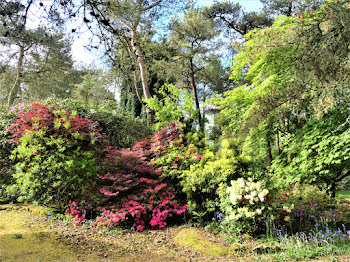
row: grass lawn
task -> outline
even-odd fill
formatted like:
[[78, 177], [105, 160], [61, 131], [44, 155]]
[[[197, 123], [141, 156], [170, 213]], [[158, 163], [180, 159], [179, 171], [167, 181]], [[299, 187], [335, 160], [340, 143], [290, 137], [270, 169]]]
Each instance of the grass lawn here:
[[344, 198], [346, 198], [350, 199], [350, 190], [343, 190], [345, 191], [340, 191], [336, 193], [336, 196]]

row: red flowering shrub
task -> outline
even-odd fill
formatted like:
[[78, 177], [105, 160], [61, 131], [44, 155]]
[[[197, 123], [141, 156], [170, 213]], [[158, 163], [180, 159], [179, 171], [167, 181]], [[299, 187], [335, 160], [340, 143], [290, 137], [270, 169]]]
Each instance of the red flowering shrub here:
[[117, 205], [111, 210], [102, 209], [102, 215], [96, 218], [96, 225], [101, 225], [107, 227], [115, 227], [121, 225], [130, 225], [137, 230], [142, 231], [146, 226], [161, 229], [166, 226], [167, 220], [175, 215], [180, 215], [186, 212], [187, 206], [179, 203], [175, 198], [174, 189], [164, 183], [153, 186], [150, 186], [142, 192], [120, 200], [121, 205]]
[[7, 189], [11, 193], [19, 193], [19, 201], [25, 200], [34, 201], [41, 203], [49, 203], [65, 206], [69, 199], [74, 199], [80, 197], [89, 191], [89, 196], [91, 193], [91, 187], [95, 182], [96, 175], [98, 170], [95, 147], [97, 142], [102, 138], [97, 125], [94, 121], [83, 118], [79, 116], [73, 111], [67, 111], [54, 104], [47, 104], [33, 103], [16, 109], [17, 118], [13, 124], [7, 128], [13, 141], [15, 148], [12, 152], [11, 159], [17, 163], [16, 167], [16, 171], [13, 175], [17, 183]]
[[160, 173], [151, 168], [145, 161], [140, 158], [138, 152], [127, 150], [118, 150], [115, 148], [107, 147], [104, 152], [100, 151], [101, 157], [101, 171], [99, 175], [101, 186], [99, 191], [103, 195], [101, 204], [105, 207], [102, 211], [102, 216], [98, 217], [95, 224], [111, 227], [122, 225], [130, 225], [139, 230], [143, 230], [145, 226], [161, 229], [167, 224], [166, 220], [174, 215], [182, 215], [186, 210], [187, 206], [175, 199], [175, 192], [174, 188], [161, 181]]
[[68, 111], [59, 107], [57, 104], [48, 104], [32, 103], [32, 104], [21, 107], [17, 109], [17, 118], [14, 124], [8, 127], [7, 131], [11, 134], [10, 138], [13, 138], [16, 143], [18, 143], [20, 138], [28, 132], [42, 130], [48, 135], [63, 135], [74, 136], [75, 131], [78, 133], [82, 141], [89, 141], [99, 139], [101, 139], [97, 123], [92, 120], [88, 120], [77, 115], [76, 112]]
[[177, 143], [183, 138], [184, 132], [181, 126], [180, 122], [176, 122], [171, 123], [164, 128], [157, 132], [152, 135], [149, 139], [145, 139], [137, 143], [133, 146], [131, 150], [139, 154], [138, 155], [146, 160], [150, 160], [155, 158], [166, 152], [167, 146]]
[[77, 203], [74, 201], [69, 201], [68, 207], [66, 208], [65, 212], [67, 216], [73, 217], [73, 224], [77, 226], [80, 226], [83, 221], [85, 220], [86, 210], [84, 209], [80, 209], [77, 207]]
[[140, 191], [148, 185], [154, 185], [155, 183], [159, 183], [159, 174], [144, 161], [138, 157], [138, 154], [129, 150], [119, 150], [108, 146], [104, 151], [100, 150], [100, 162], [101, 170], [99, 176], [102, 185], [99, 190], [102, 194], [106, 196], [105, 200], [111, 201], [115, 197], [121, 198], [127, 195], [133, 194]]

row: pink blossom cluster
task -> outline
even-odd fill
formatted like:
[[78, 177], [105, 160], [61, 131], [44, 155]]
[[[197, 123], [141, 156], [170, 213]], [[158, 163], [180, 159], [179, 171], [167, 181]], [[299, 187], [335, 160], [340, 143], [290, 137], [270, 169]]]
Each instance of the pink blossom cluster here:
[[112, 210], [107, 210], [103, 208], [101, 211], [102, 211], [101, 216], [99, 216], [96, 218], [96, 222], [91, 222], [91, 225], [94, 226], [101, 226], [101, 225], [105, 227], [115, 227], [119, 226], [120, 222], [128, 219], [126, 216], [126, 212], [120, 213], [110, 211]]
[[153, 134], [149, 139], [145, 139], [136, 143], [131, 150], [137, 153], [141, 157], [145, 159], [150, 160], [155, 157], [159, 156], [164, 153], [168, 145], [171, 145], [180, 141], [184, 135], [184, 131], [181, 127], [181, 122], [175, 121], [166, 126], [166, 127]]
[[147, 188], [143, 192], [136, 195], [130, 196], [121, 200], [121, 205], [114, 208], [114, 212], [104, 209], [101, 216], [96, 219], [96, 222], [91, 225], [101, 225], [105, 227], [114, 227], [119, 226], [121, 222], [127, 222], [139, 231], [143, 231], [147, 225], [160, 230], [166, 226], [166, 220], [174, 215], [179, 215], [184, 214], [187, 210], [187, 205], [180, 204], [175, 198], [175, 190], [167, 185], [166, 182], [155, 186]]
[[146, 227], [150, 227], [158, 229], [164, 228], [167, 223], [167, 219], [175, 215], [181, 215], [186, 212], [187, 206], [180, 203], [176, 200], [175, 189], [163, 182], [160, 170], [154, 170], [148, 162], [155, 156], [156, 151], [165, 152], [168, 146], [180, 141], [183, 135], [183, 131], [178, 122], [174, 122], [162, 130], [156, 133], [150, 138], [137, 143], [133, 148], [120, 150], [114, 147], [108, 147], [100, 151], [100, 173], [98, 176], [100, 186], [99, 191], [101, 194], [100, 205], [105, 206], [101, 214], [92, 225], [107, 227], [126, 226], [131, 226], [137, 230], [142, 231]]
[[71, 217], [73, 217], [73, 224], [79, 226], [80, 226], [85, 219], [85, 215], [86, 213], [85, 209], [81, 209], [81, 210], [77, 208], [77, 203], [74, 201], [69, 201], [68, 207], [66, 208], [65, 213]]
[[[129, 225], [139, 231], [143, 231], [147, 227], [158, 229], [164, 228], [167, 224], [166, 220], [175, 215], [181, 215], [187, 212], [187, 206], [180, 203], [175, 198], [175, 190], [167, 185], [166, 182], [146, 189], [141, 193], [121, 199], [121, 205], [112, 207], [108, 209], [103, 208], [100, 216], [96, 217], [95, 221], [91, 222], [92, 226], [113, 228], [116, 227]], [[70, 201], [66, 211], [69, 216], [74, 217], [73, 224], [80, 226], [85, 219], [85, 209], [77, 209], [77, 203], [74, 201]]]

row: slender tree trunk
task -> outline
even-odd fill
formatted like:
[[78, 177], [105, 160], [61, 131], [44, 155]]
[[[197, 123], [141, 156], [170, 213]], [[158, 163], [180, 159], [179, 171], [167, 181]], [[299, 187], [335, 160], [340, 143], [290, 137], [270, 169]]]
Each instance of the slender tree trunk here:
[[190, 65], [191, 81], [193, 93], [194, 98], [195, 102], [196, 108], [198, 111], [198, 118], [200, 127], [200, 131], [203, 132], [204, 132], [204, 124], [202, 120], [198, 97], [196, 83], [195, 84], [194, 69], [193, 60], [194, 59], [190, 58]]
[[138, 81], [137, 77], [136, 70], [133, 71], [134, 79], [134, 85], [137, 97], [140, 103], [143, 105], [145, 103], [142, 101], [142, 97], [139, 91], [138, 86]]
[[336, 194], [336, 182], [334, 182], [336, 181], [332, 182], [330, 190], [331, 196], [333, 198], [335, 198]]
[[18, 57], [17, 67], [16, 78], [13, 87], [12, 87], [8, 96], [8, 106], [10, 106], [13, 104], [16, 97], [20, 91], [20, 86], [22, 82], [22, 72], [23, 68], [22, 68], [24, 56], [24, 53], [25, 51], [23, 46], [20, 46], [19, 59]]
[[280, 147], [280, 146], [279, 131], [277, 129], [276, 137], [276, 141], [277, 153], [279, 156], [281, 152]]
[[[290, 143], [289, 134], [289, 122], [288, 118], [285, 118], [285, 132], [287, 133], [286, 137], [288, 145]], [[287, 160], [287, 162], [290, 163], [291, 161], [291, 155], [288, 151]]]
[[270, 167], [272, 163], [272, 156], [271, 143], [269, 138], [266, 134], [266, 138], [267, 152], [267, 165]]
[[[147, 70], [144, 61], [142, 53], [138, 45], [137, 44], [137, 33], [136, 28], [132, 28], [131, 31], [131, 40], [132, 48], [137, 58], [137, 62], [139, 66], [141, 79], [143, 91], [143, 93], [146, 99], [150, 99], [151, 97], [149, 89], [147, 74]], [[147, 117], [149, 121], [149, 123], [152, 123], [152, 113], [150, 109], [146, 107], [147, 115]]]
[[[203, 91], [203, 105], [205, 104], [206, 98], [206, 91], [205, 86], [204, 84]], [[205, 106], [203, 106], [203, 111], [202, 117], [204, 120], [206, 116], [205, 107]]]

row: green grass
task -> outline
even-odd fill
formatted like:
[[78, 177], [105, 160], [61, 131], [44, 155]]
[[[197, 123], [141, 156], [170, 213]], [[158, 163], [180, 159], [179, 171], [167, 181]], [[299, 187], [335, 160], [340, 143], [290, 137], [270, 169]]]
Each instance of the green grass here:
[[293, 248], [289, 248], [283, 251], [274, 253], [264, 254], [256, 260], [260, 262], [289, 261], [298, 261], [302, 260], [303, 261], [311, 259], [319, 259], [324, 258], [328, 261], [334, 261], [330, 258], [336, 256], [350, 253], [350, 248], [349, 243], [337, 243], [330, 247], [326, 246], [318, 247], [313, 247]]
[[[0, 261], [27, 262], [46, 261], [101, 261], [101, 259], [97, 253], [88, 254], [79, 248], [74, 246], [68, 245], [56, 239], [48, 225], [43, 223], [41, 224], [34, 223], [36, 216], [45, 214], [44, 210], [46, 209], [34, 206], [3, 206], [0, 207], [4, 209], [0, 211]], [[32, 211], [34, 212], [28, 212], [28, 210]]]
[[336, 196], [344, 198], [346, 198], [350, 199], [350, 190], [343, 190], [345, 191], [340, 191], [336, 193]]

